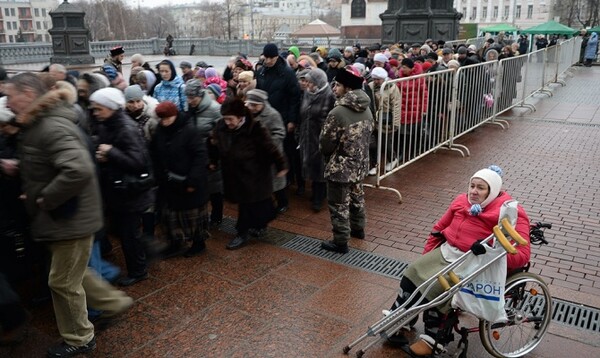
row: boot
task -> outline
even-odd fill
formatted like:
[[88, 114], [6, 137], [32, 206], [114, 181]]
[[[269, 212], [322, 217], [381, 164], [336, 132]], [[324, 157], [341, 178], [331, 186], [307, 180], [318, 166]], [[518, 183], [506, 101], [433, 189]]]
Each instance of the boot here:
[[193, 242], [191, 247], [185, 252], [184, 257], [192, 257], [200, 255], [200, 254], [206, 250], [206, 245], [204, 240], [200, 239], [195, 239]]
[[331, 251], [343, 254], [350, 252], [347, 244], [338, 244], [333, 241], [325, 241], [321, 243], [321, 248], [328, 251]]
[[231, 250], [235, 250], [240, 248], [246, 244], [248, 240], [248, 239], [247, 235], [239, 235], [235, 237], [226, 245], [227, 249]]

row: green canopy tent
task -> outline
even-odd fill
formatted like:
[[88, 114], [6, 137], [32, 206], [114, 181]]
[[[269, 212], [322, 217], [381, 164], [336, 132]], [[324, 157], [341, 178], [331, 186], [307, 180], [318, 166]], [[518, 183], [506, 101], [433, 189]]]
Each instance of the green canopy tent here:
[[579, 32], [579, 31], [559, 23], [551, 20], [545, 23], [526, 29], [521, 31], [521, 33], [528, 34], [541, 34], [548, 35], [552, 34], [563, 35], [573, 35]]
[[597, 32], [595, 33], [600, 34], [600, 26], [598, 26], [588, 29], [586, 29], [587, 33], [591, 33], [590, 34], [593, 32]]
[[509, 24], [499, 23], [501, 24], [497, 24], [487, 27], [481, 28], [480, 31], [484, 33], [492, 33], [509, 32], [513, 32], [518, 31], [518, 28]]

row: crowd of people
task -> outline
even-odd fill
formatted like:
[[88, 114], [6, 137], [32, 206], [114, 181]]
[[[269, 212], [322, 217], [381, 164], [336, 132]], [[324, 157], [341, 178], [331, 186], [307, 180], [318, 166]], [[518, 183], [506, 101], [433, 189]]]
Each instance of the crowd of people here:
[[[253, 237], [263, 236], [270, 221], [289, 210], [289, 191], [292, 186], [299, 197], [306, 194], [306, 183], [310, 183], [310, 208], [318, 213], [327, 202], [332, 226], [333, 240], [322, 242], [322, 249], [347, 254], [350, 238], [364, 239], [366, 216], [362, 181], [374, 170], [373, 136], [376, 118], [382, 118], [390, 132], [398, 132], [398, 126], [415, 126], [403, 135], [420, 132], [418, 126], [429, 105], [426, 81], [402, 82], [383, 91], [389, 105], [379, 109], [384, 81], [515, 56], [528, 50], [522, 41], [510, 44], [489, 39], [480, 49], [473, 46], [446, 46], [443, 41], [362, 48], [359, 44], [341, 49], [317, 47], [304, 54], [295, 45], [285, 50], [268, 43], [258, 61], [252, 64], [243, 53], [233, 57], [222, 71], [203, 61], [175, 63], [167, 58], [152, 67], [140, 53], [131, 56], [130, 78], [123, 77], [124, 47], [114, 47], [99, 70], [76, 74], [55, 63], [40, 73], [20, 73], [10, 77], [0, 70], [2, 85], [0, 103], [0, 232], [3, 248], [0, 304], [1, 344], [19, 341], [28, 318], [10, 284], [15, 255], [24, 246], [28, 255], [37, 250], [47, 252], [47, 281], [63, 343], [48, 350], [49, 357], [69, 357], [95, 349], [94, 327], [109, 322], [132, 306], [133, 300], [115, 286], [131, 286], [148, 278], [149, 261], [157, 257], [194, 257], [204, 253], [211, 230], [222, 223], [224, 199], [238, 205], [237, 233], [225, 247], [238, 250]], [[109, 234], [120, 241], [126, 265], [123, 269], [104, 259], [112, 250]], [[399, 155], [391, 150], [387, 154], [390, 165]]]

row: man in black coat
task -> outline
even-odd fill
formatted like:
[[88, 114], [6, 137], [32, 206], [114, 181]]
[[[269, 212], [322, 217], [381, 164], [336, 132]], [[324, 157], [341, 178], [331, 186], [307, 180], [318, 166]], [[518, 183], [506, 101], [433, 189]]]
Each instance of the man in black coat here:
[[[294, 133], [295, 129], [298, 124], [299, 108], [301, 100], [301, 91], [298, 81], [294, 72], [279, 54], [279, 50], [275, 44], [270, 43], [264, 46], [263, 53], [265, 60], [263, 66], [259, 71], [257, 75], [257, 84], [256, 88], [266, 91], [269, 96], [269, 102], [281, 115], [287, 128], [287, 133], [284, 143], [284, 150], [290, 164], [290, 169], [288, 173], [288, 182], [296, 181], [298, 194], [304, 194], [304, 179], [302, 178], [300, 157], [297, 147], [297, 143], [294, 137]], [[287, 206], [277, 208], [280, 214], [288, 210]]]

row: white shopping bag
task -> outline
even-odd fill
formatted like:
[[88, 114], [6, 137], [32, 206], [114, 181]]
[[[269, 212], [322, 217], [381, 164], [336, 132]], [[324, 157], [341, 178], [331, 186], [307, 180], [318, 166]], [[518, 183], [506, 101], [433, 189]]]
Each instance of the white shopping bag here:
[[[507, 271], [506, 255], [493, 263], [455, 294], [452, 299], [451, 306], [473, 314], [479, 318], [484, 319], [490, 322], [507, 322], [507, 317], [504, 309], [505, 303], [504, 295]], [[454, 272], [462, 279], [495, 258], [506, 252], [504, 248], [499, 244], [494, 247], [490, 247], [484, 244], [486, 250], [485, 254], [468, 256], [463, 264], [458, 267]]]

